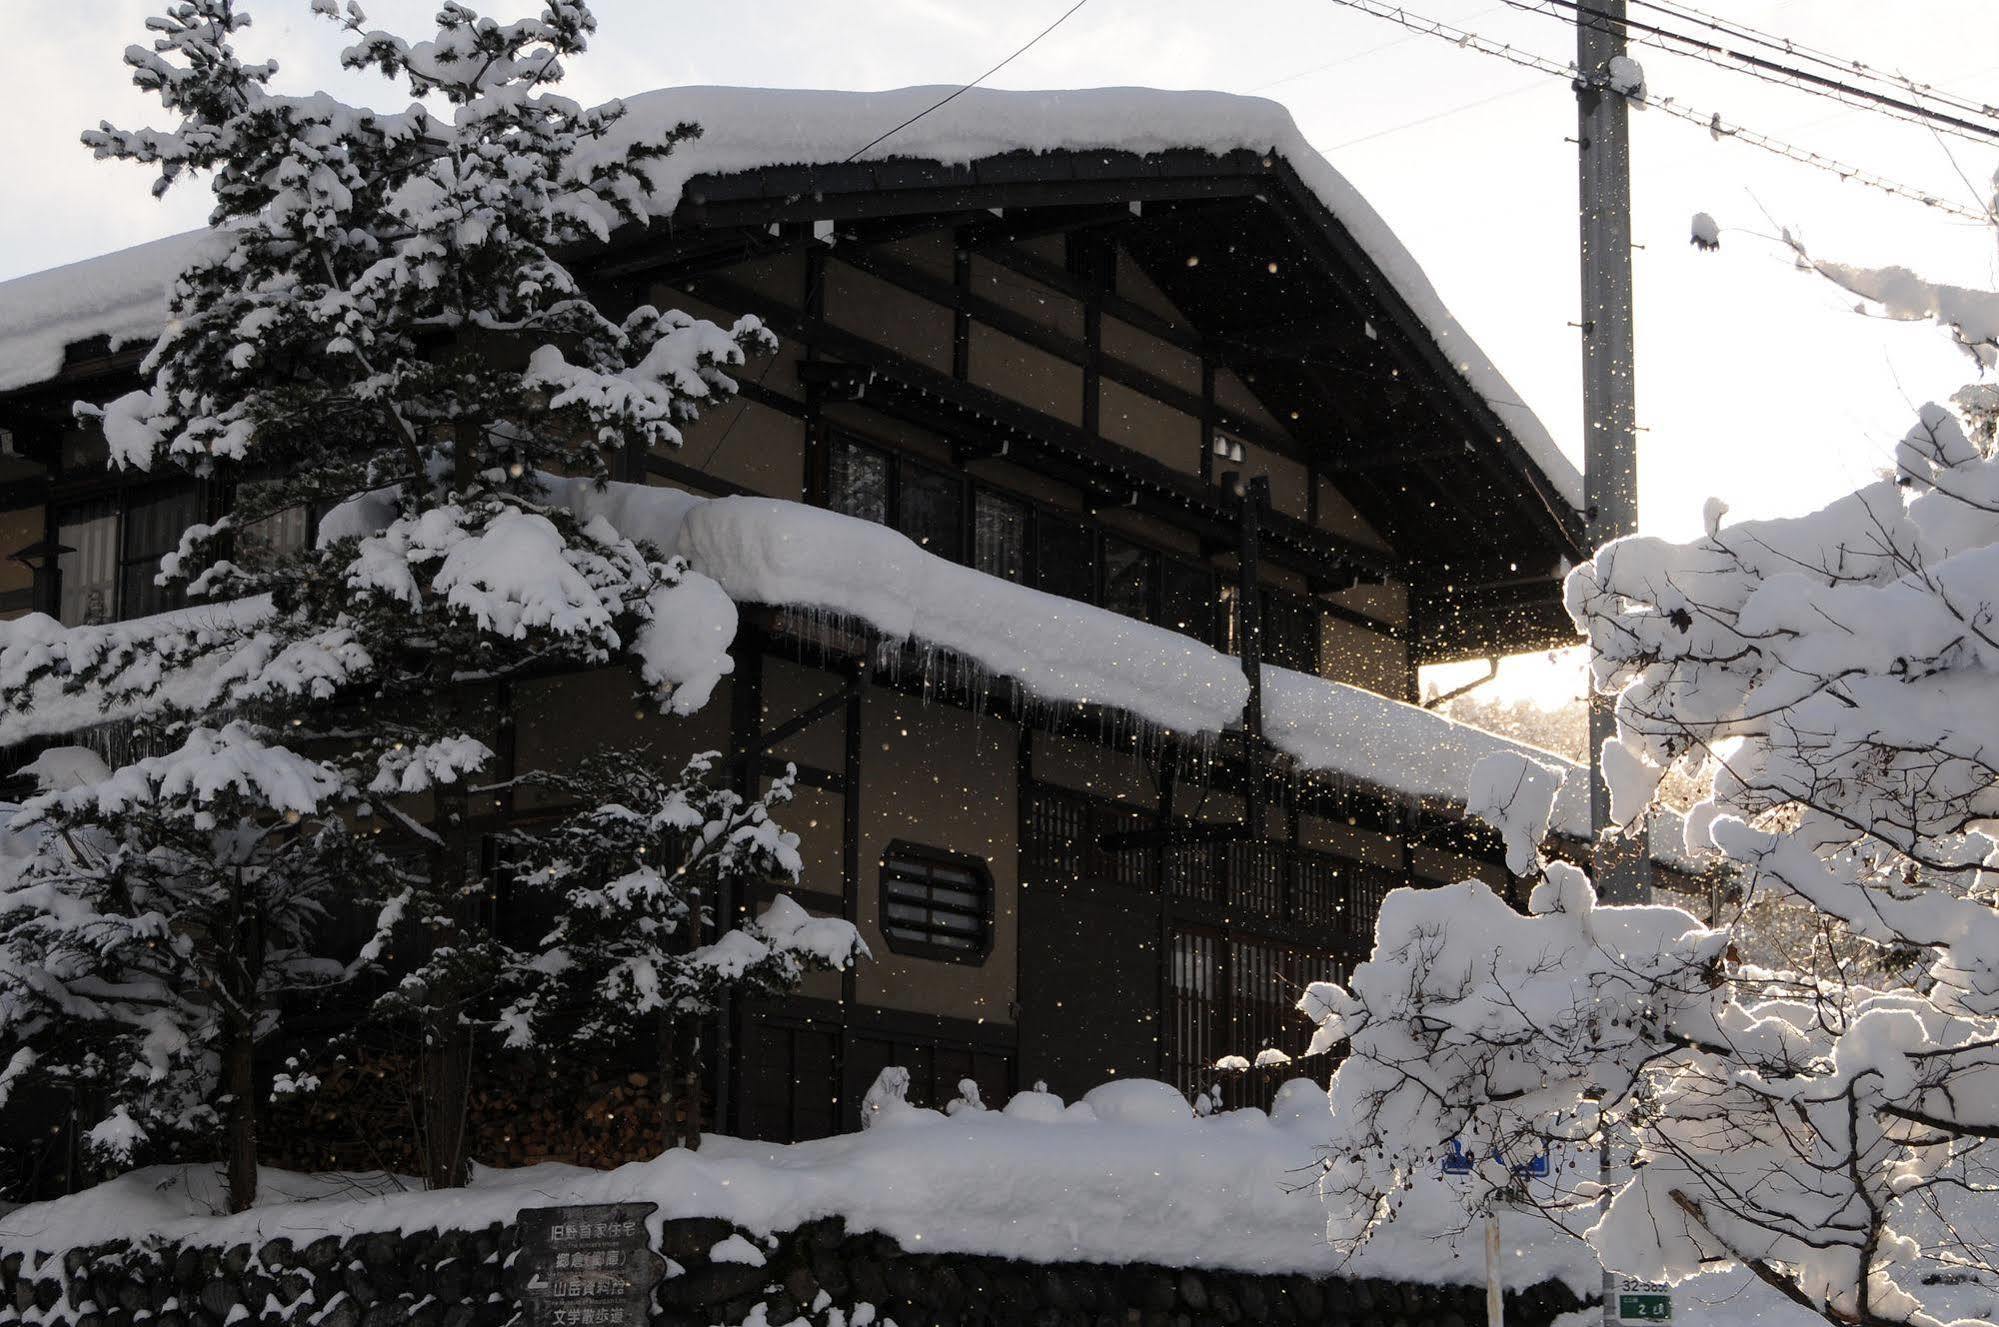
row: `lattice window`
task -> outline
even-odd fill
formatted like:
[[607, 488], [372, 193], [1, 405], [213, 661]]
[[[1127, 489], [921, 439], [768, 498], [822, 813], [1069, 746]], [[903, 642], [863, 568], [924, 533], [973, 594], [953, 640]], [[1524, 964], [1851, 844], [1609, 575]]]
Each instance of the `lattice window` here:
[[881, 927], [891, 950], [900, 953], [974, 964], [983, 962], [991, 948], [994, 886], [984, 859], [900, 841], [891, 843], [881, 862]]
[[1030, 510], [1023, 504], [982, 489], [975, 490], [973, 533], [974, 546], [973, 565], [980, 572], [1014, 582], [1024, 582], [1027, 577], [1027, 557]]

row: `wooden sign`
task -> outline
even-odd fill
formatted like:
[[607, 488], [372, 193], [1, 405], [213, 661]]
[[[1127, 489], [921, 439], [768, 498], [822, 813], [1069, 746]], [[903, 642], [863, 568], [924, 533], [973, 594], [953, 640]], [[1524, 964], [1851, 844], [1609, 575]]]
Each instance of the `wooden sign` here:
[[645, 1327], [650, 1317], [651, 1292], [665, 1270], [665, 1261], [650, 1248], [646, 1220], [658, 1207], [653, 1202], [525, 1209], [518, 1217], [519, 1250], [510, 1271], [512, 1291], [522, 1306], [525, 1327]]

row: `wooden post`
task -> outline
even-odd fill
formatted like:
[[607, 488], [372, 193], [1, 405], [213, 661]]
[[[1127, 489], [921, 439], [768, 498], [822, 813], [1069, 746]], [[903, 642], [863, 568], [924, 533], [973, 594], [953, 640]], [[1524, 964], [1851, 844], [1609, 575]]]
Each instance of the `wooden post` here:
[[1486, 1216], [1484, 1236], [1486, 1283], [1486, 1327], [1504, 1327], [1503, 1277], [1500, 1218], [1498, 1210], [1494, 1207]]
[[1247, 479], [1238, 503], [1239, 525], [1238, 608], [1242, 665], [1250, 686], [1244, 713], [1244, 729], [1254, 744], [1260, 744], [1263, 734], [1261, 670], [1262, 620], [1259, 574], [1261, 517], [1269, 499], [1269, 479], [1264, 475]]

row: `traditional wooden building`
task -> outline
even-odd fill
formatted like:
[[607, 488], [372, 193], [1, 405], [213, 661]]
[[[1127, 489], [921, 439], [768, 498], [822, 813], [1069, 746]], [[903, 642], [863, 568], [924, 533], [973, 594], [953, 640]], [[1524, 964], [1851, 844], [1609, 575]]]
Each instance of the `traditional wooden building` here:
[[[692, 89], [634, 98], [628, 128], [698, 119], [706, 132], [661, 165], [660, 217], [574, 260], [596, 298], [615, 313], [643, 301], [719, 318], [758, 313], [783, 341], [674, 452], [628, 456], [625, 481], [650, 486], [662, 533], [702, 566], [695, 510], [774, 538], [807, 506], [899, 530], [894, 558], [819, 568], [826, 591], [765, 603], [743, 575], [708, 567], [742, 605], [734, 674], [695, 718], [659, 719], [595, 676], [549, 677], [492, 694], [492, 746], [523, 769], [642, 733], [664, 749], [729, 751], [731, 777], [749, 781], [794, 761], [802, 788], [785, 819], [805, 840], [801, 902], [860, 924], [874, 958], [777, 1006], [732, 1010], [714, 1089], [723, 1130], [780, 1140], [849, 1128], [862, 1093], [885, 1064], [907, 1066], [926, 1100], [973, 1078], [991, 1100], [1039, 1080], [1067, 1094], [1120, 1074], [1204, 1087], [1219, 1054], [1299, 1049], [1308, 1028], [1290, 1012], [1301, 983], [1344, 970], [1365, 948], [1375, 904], [1390, 887], [1490, 870], [1495, 846], [1457, 818], [1456, 793], [1472, 757], [1498, 742], [1413, 706], [1420, 664], [1568, 643], [1558, 575], [1580, 552], [1579, 478], [1449, 314], [1395, 237], [1271, 103], [1201, 93], [970, 93], [854, 160], [856, 149], [935, 99], [923, 93], [838, 94]], [[0, 284], [0, 545], [0, 607], [114, 624], [175, 608], [151, 577], [184, 525], [225, 509], [231, 495], [197, 483], [105, 470], [101, 441], [74, 422], [70, 403], [125, 391], [162, 316], [162, 289], [193, 236]], [[116, 717], [54, 700], [0, 720], [10, 768], [50, 742], [116, 742]], [[977, 612], [1005, 620], [956, 623], [907, 588], [947, 563]], [[538, 807], [505, 794], [478, 808], [494, 828]], [[315, 513], [298, 512], [263, 536], [306, 539]], [[502, 891], [495, 924], [529, 930]], [[781, 501], [726, 508], [694, 501], [745, 495]]]

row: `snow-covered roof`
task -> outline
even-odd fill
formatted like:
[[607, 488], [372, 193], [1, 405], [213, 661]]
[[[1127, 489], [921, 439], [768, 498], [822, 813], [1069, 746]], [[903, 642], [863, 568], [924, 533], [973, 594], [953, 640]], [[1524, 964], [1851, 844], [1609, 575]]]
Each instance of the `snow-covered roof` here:
[[[1183, 735], [1216, 735], [1239, 722], [1248, 688], [1239, 660], [1176, 632], [975, 571], [928, 552], [894, 529], [799, 503], [754, 497], [704, 498], [666, 487], [553, 479], [550, 497], [586, 518], [603, 517], [624, 535], [679, 554], [737, 603], [822, 611], [871, 628], [887, 639], [948, 650], [1042, 701], [1102, 706]], [[1305, 769], [1337, 773], [1402, 796], [1453, 806], [1463, 802], [1473, 764], [1495, 751], [1516, 751], [1562, 768], [1567, 780], [1554, 808], [1553, 829], [1573, 839], [1589, 836], [1586, 770], [1557, 756], [1353, 686], [1273, 667], [1264, 674], [1265, 728], [1269, 741]], [[62, 633], [43, 615], [0, 624], [0, 683], [12, 685], [55, 662], [55, 649], [72, 660], [97, 658], [148, 632], [199, 632], [210, 621], [256, 609], [246, 605], [186, 610], [152, 619]], [[45, 737], [132, 713], [147, 702], [133, 695], [105, 710], [97, 696], [65, 690], [57, 673], [38, 682], [34, 702], [0, 715], [0, 744]], [[384, 523], [381, 503], [365, 498], [329, 515], [321, 538], [368, 532]], [[1662, 861], [1688, 864], [1675, 820], [1654, 827], [1653, 854]], [[204, 688], [201, 678], [165, 677], [159, 694], [184, 703]]]
[[13, 390], [53, 378], [62, 368], [66, 346], [100, 336], [108, 337], [113, 348], [155, 339], [164, 326], [166, 291], [172, 277], [194, 260], [211, 232], [190, 231], [0, 283], [0, 391]]
[[[1146, 154], [1179, 150], [1275, 152], [1335, 216], [1430, 332], [1442, 352], [1518, 439], [1528, 456], [1572, 507], [1582, 503], [1581, 477], [1498, 370], [1453, 317], [1415, 260], [1371, 206], [1304, 137], [1283, 105], [1266, 99], [1211, 92], [1110, 88], [1066, 91], [1004, 91], [974, 88], [918, 120], [859, 159], [908, 158], [955, 166], [1015, 151], [1116, 151]], [[657, 190], [651, 208], [662, 217], [677, 208], [689, 179], [776, 167], [846, 163], [868, 142], [943, 98], [952, 88], [924, 87], [865, 93], [686, 86], [628, 98], [628, 116], [596, 150], [607, 153], [686, 120], [702, 124], [703, 135], [646, 167]], [[0, 284], [0, 392], [46, 380], [60, 370], [65, 345], [102, 334], [127, 343], [157, 333], [163, 322], [165, 285], [196, 251], [198, 231]]]

